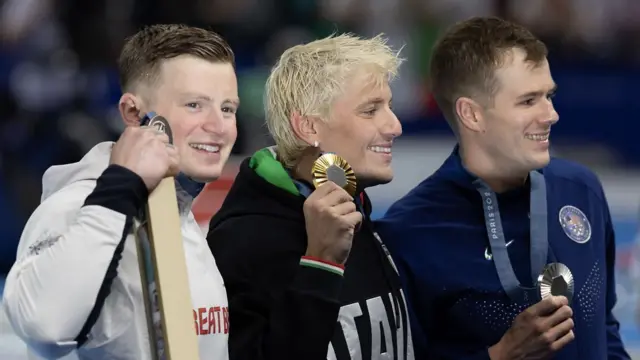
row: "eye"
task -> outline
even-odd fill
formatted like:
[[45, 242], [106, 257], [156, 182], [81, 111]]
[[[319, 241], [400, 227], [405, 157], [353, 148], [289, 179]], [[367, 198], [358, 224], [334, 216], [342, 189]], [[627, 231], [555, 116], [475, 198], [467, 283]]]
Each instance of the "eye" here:
[[372, 117], [373, 116], [374, 116], [377, 111], [377, 108], [376, 108], [366, 111], [363, 112], [364, 115]]
[[185, 106], [191, 109], [197, 109], [201, 108], [201, 105], [197, 102], [192, 102], [185, 104]]
[[530, 98], [525, 100], [520, 103], [521, 105], [530, 106], [534, 105], [536, 101], [536, 99], [534, 98]]
[[237, 109], [233, 107], [229, 106], [223, 106], [222, 108], [222, 112], [225, 113], [235, 114], [237, 111]]

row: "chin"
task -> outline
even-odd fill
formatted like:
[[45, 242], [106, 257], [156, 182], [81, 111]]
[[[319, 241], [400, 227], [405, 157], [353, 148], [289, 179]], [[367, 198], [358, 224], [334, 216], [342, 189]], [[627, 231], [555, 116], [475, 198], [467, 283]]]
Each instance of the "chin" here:
[[532, 158], [530, 164], [532, 169], [530, 170], [537, 170], [542, 168], [548, 165], [549, 164], [551, 159], [549, 154], [548, 152], [545, 154], [541, 154]]
[[[359, 178], [357, 177], [357, 181], [362, 183], [365, 188], [374, 186], [379, 185], [387, 184], [393, 180], [393, 172], [389, 170], [387, 171], [369, 172]], [[356, 175], [357, 176], [357, 172]]]
[[217, 166], [197, 167], [189, 167], [184, 169], [183, 172], [192, 179], [198, 182], [205, 183], [212, 182], [216, 180], [221, 176], [222, 170], [222, 166], [215, 165]]

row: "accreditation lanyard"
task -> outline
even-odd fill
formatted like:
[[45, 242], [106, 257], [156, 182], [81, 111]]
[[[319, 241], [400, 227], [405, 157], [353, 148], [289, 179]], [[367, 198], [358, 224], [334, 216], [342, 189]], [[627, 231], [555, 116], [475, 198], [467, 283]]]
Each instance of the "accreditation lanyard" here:
[[[483, 180], [477, 179], [473, 183], [482, 197], [485, 222], [493, 259], [502, 287], [512, 301], [522, 303], [536, 301], [539, 297], [535, 287], [526, 287], [521, 285], [517, 278], [512, 266], [507, 249], [504, 232], [501, 220], [497, 196]], [[547, 218], [547, 202], [546, 183], [543, 174], [532, 170], [529, 175], [531, 187], [530, 194], [530, 255], [531, 277], [535, 284], [547, 261], [548, 245]]]

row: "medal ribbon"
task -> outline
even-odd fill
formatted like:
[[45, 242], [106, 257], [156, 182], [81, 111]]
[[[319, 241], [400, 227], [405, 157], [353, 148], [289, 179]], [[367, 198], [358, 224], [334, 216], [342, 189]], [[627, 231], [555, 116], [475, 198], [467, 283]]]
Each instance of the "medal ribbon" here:
[[[524, 303], [539, 300], [540, 295], [536, 291], [537, 287], [526, 287], [521, 285], [514, 272], [508, 253], [496, 195], [484, 181], [477, 179], [474, 185], [482, 197], [485, 222], [494, 263], [503, 289], [514, 302]], [[547, 202], [546, 183], [543, 174], [532, 170], [529, 175], [531, 185], [530, 198], [530, 251], [531, 279], [535, 285], [539, 275], [547, 263], [548, 244], [547, 217]]]

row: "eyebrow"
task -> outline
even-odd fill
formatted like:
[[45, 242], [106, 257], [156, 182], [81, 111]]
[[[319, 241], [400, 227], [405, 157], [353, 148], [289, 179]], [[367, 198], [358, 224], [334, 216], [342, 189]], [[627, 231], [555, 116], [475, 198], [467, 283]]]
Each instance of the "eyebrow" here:
[[[204, 95], [200, 95], [193, 93], [182, 93], [180, 94], [182, 98], [189, 98], [204, 101], [211, 102], [212, 98], [208, 96]], [[235, 106], [239, 106], [240, 104], [240, 100], [236, 98], [232, 99], [228, 98], [230, 99], [226, 99], [221, 103], [231, 103], [235, 105]]]
[[226, 99], [222, 102], [225, 103], [231, 103], [235, 105], [237, 107], [239, 107], [240, 103], [240, 100], [237, 98], [233, 99]]
[[[383, 104], [386, 102], [385, 99], [384, 99], [380, 97], [375, 97], [377, 98], [373, 98], [369, 99], [361, 104], [359, 107], [359, 108], [364, 107], [370, 105], [378, 105]], [[392, 98], [390, 98], [389, 101], [390, 104], [392, 102]]]
[[180, 97], [183, 98], [188, 98], [193, 99], [206, 101], [210, 101], [212, 100], [209, 96], [196, 94], [194, 93], [190, 93], [184, 92], [186, 93], [180, 93]]
[[548, 91], [535, 91], [526, 93], [517, 97], [520, 99], [535, 97], [540, 97], [545, 96], [549, 94], [554, 94], [557, 90], [558, 87], [557, 84], [553, 84], [555, 85]]

